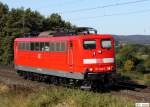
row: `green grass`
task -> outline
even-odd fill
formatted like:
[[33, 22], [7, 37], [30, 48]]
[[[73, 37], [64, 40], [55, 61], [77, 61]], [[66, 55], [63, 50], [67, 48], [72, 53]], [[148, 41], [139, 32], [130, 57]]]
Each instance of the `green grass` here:
[[134, 101], [131, 101], [133, 100], [127, 98], [114, 96], [109, 93], [96, 93], [87, 91], [83, 91], [78, 89], [72, 89], [61, 87], [52, 86], [47, 89], [38, 90], [34, 91], [26, 89], [21, 88], [14, 89], [10, 89], [5, 85], [0, 85], [0, 87], [6, 87], [2, 89], [4, 91], [0, 90], [0, 107], [134, 107]]

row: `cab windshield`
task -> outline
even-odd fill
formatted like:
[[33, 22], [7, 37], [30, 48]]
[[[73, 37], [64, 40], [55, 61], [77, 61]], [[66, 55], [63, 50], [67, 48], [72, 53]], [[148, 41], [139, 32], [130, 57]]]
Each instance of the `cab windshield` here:
[[101, 47], [104, 48], [110, 49], [112, 47], [111, 40], [109, 39], [107, 40], [101, 40]]
[[92, 49], [96, 49], [96, 40], [84, 40], [83, 45], [84, 49], [91, 50]]

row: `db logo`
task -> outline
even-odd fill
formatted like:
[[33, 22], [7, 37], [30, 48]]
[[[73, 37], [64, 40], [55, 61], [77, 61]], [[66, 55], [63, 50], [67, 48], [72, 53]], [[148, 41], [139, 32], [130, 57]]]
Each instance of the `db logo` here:
[[41, 59], [41, 54], [38, 54], [38, 59]]

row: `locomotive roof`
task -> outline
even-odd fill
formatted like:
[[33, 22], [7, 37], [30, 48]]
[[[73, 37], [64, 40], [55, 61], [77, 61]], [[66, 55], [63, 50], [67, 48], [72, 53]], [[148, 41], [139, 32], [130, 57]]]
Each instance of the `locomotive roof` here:
[[52, 37], [66, 36], [72, 36], [76, 35], [77, 36], [81, 35], [85, 34], [83, 35], [93, 34], [97, 34], [97, 30], [93, 28], [89, 27], [78, 27], [70, 29], [56, 28], [57, 29], [50, 31], [46, 31], [42, 32], [37, 36], [40, 37], [47, 37], [54, 36]]
[[41, 37], [43, 38], [39, 37], [27, 38], [16, 38], [15, 41], [46, 41], [53, 40], [51, 41], [56, 40], [70, 40], [85, 39], [91, 39], [102, 38], [103, 39], [114, 38], [112, 35], [108, 34], [95, 34], [93, 35], [89, 34], [91, 35], [87, 35], [73, 36], [68, 36], [54, 37]]

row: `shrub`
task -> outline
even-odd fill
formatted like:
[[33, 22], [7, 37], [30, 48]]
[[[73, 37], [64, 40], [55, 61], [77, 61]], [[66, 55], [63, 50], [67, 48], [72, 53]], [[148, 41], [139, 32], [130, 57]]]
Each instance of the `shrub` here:
[[150, 86], [150, 74], [145, 74], [144, 76], [144, 80], [146, 85]]
[[138, 72], [145, 73], [146, 71], [145, 66], [142, 64], [138, 64], [136, 67], [136, 71]]
[[149, 81], [150, 81], [150, 74], [145, 74], [144, 76], [144, 80]]
[[124, 70], [128, 71], [129, 72], [133, 70], [134, 66], [134, 64], [132, 60], [126, 60], [125, 64], [124, 65]]
[[146, 73], [150, 73], [150, 56], [144, 61], [144, 65], [146, 69]]

